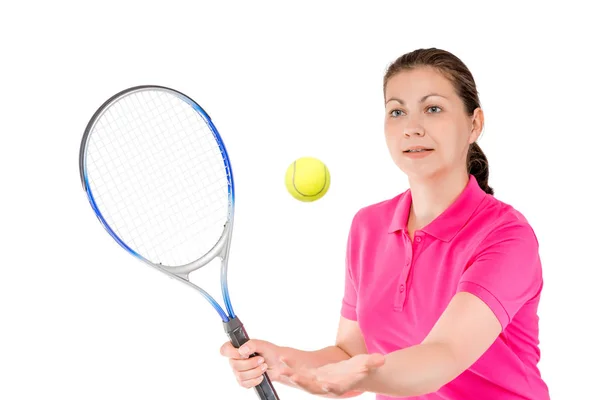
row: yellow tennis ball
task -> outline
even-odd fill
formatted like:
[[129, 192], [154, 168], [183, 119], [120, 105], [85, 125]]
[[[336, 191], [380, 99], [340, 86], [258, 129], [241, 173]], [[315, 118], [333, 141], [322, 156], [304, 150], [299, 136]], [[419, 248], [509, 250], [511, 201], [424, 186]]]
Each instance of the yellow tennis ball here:
[[330, 174], [328, 168], [323, 162], [316, 158], [310, 157], [302, 157], [297, 159], [288, 167], [285, 177], [285, 182], [287, 190], [294, 198], [303, 202], [310, 202], [315, 201], [323, 197], [328, 191], [330, 184]]

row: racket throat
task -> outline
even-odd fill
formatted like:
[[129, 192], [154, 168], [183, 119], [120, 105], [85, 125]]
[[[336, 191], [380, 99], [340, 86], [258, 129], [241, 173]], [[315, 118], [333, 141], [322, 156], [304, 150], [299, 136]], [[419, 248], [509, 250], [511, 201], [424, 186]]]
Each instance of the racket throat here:
[[228, 321], [223, 323], [224, 329], [226, 333], [230, 339], [235, 348], [239, 348], [241, 346], [249, 340], [249, 338], [243, 324], [237, 315], [236, 317]]

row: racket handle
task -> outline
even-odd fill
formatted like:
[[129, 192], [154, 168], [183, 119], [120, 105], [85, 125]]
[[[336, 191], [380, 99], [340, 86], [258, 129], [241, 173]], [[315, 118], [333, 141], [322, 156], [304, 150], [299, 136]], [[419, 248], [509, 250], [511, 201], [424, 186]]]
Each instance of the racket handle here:
[[[226, 332], [235, 348], [238, 348], [249, 340], [247, 333], [242, 323], [237, 316], [233, 319], [223, 324]], [[263, 375], [264, 379], [256, 386], [254, 388], [258, 396], [262, 400], [280, 400], [271, 381], [266, 372]], [[258, 355], [257, 353], [253, 353], [248, 357], [254, 357]]]

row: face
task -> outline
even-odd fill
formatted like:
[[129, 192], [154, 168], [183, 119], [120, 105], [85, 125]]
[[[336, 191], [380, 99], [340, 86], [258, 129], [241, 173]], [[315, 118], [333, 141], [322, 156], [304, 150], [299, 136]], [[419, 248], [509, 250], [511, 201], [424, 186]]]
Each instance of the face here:
[[483, 125], [483, 112], [478, 108], [472, 116], [468, 116], [462, 101], [455, 92], [452, 84], [445, 76], [430, 68], [423, 67], [398, 73], [388, 81], [385, 94], [385, 109], [386, 113], [384, 128], [387, 145], [395, 164], [411, 178], [420, 180], [444, 175], [461, 170], [466, 172], [466, 159], [469, 145], [477, 140]]

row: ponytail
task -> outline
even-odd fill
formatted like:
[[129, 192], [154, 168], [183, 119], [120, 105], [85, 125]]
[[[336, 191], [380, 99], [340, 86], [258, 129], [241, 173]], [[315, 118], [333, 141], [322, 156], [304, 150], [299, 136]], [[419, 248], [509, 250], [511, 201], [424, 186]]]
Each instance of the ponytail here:
[[489, 166], [487, 158], [480, 147], [477, 143], [472, 143], [469, 148], [467, 159], [467, 172], [475, 177], [481, 189], [485, 191], [488, 194], [493, 195], [494, 193], [493, 189], [488, 185], [489, 171]]

